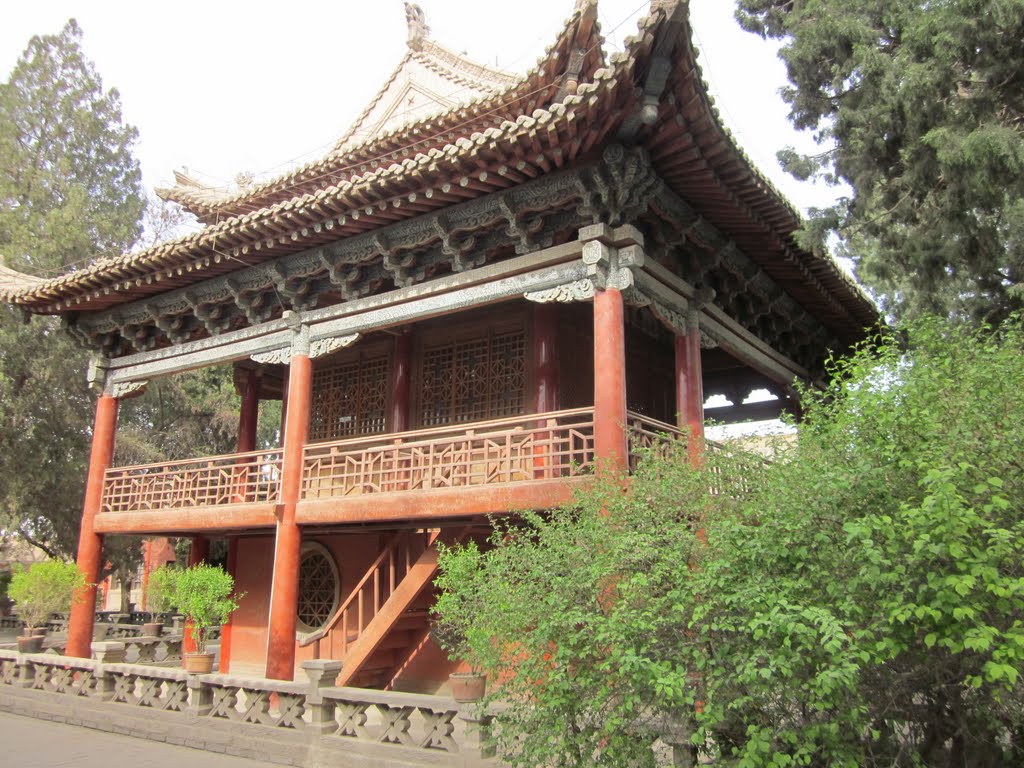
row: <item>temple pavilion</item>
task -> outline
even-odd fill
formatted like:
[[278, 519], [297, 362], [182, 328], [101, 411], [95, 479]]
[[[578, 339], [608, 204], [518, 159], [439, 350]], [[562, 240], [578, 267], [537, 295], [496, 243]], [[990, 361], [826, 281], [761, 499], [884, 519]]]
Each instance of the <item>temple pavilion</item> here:
[[[182, 173], [162, 195], [194, 213], [204, 227], [194, 234], [45, 280], [0, 272], [0, 298], [30, 313], [54, 315], [94, 354], [88, 377], [98, 394], [78, 562], [95, 581], [107, 534], [190, 537], [193, 563], [205, 558], [211, 539], [227, 540], [228, 566], [245, 596], [223, 635], [220, 670], [291, 680], [300, 661], [316, 657], [345, 661], [337, 683], [433, 693], [454, 668], [428, 634], [438, 547], [486, 534], [489, 516], [560, 505], [602, 465], [629, 470], [636, 447], [671, 438], [701, 445], [704, 399], [720, 393], [733, 404], [717, 417], [737, 421], [798, 409], [793, 381], [820, 382], [826, 357], [857, 342], [878, 319], [874, 307], [828, 257], [797, 245], [800, 217], [753, 166], [722, 125], [701, 79], [684, 0], [655, 0], [620, 54], [605, 54], [594, 0], [581, 0], [536, 66], [518, 76], [472, 62], [430, 38], [421, 10], [409, 4], [406, 54], [356, 121], [324, 157], [273, 179], [228, 190], [208, 188]], [[237, 453], [139, 466], [112, 466], [119, 403], [157, 378], [216, 364], [233, 366], [239, 398]], [[259, 400], [282, 400], [281, 445], [260, 450], [255, 443]], [[87, 601], [72, 611], [67, 653], [89, 656], [94, 611]], [[767, 404], [742, 404], [758, 388], [777, 396]]]

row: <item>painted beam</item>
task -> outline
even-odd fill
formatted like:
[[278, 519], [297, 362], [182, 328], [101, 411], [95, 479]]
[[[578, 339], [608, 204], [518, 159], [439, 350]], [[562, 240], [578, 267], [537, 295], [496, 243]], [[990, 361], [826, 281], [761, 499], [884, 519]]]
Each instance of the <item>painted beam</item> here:
[[[301, 314], [300, 321], [309, 326], [311, 341], [377, 330], [522, 296], [524, 292], [542, 290], [584, 277], [584, 268], [578, 258], [582, 251], [582, 243], [574, 241], [531, 254], [375, 296]], [[231, 362], [256, 354], [282, 349], [290, 344], [292, 334], [285, 320], [276, 320], [262, 325], [182, 344], [114, 359], [109, 364], [106, 389], [111, 390], [116, 383], [144, 380], [207, 366]]]
[[271, 529], [276, 525], [275, 504], [260, 504], [228, 505], [111, 513], [99, 513], [95, 516], [94, 527], [97, 533], [112, 534], [158, 534], [179, 535], [194, 532], [210, 532], [257, 528]]
[[572, 478], [516, 483], [373, 494], [302, 501], [297, 506], [296, 521], [301, 525], [350, 524], [409, 521], [428, 521], [493, 514], [505, 514], [515, 510], [551, 508], [570, 502], [575, 490], [591, 480], [587, 477]]

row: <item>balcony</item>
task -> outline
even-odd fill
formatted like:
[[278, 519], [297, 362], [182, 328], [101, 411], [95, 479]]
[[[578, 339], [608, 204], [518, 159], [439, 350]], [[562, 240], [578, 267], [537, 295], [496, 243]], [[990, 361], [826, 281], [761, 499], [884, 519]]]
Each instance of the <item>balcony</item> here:
[[[459, 517], [558, 504], [570, 499], [573, 487], [593, 470], [593, 409], [585, 408], [397, 433], [307, 444], [304, 452], [301, 496], [297, 511], [299, 523], [390, 521], [414, 518]], [[106, 471], [101, 509], [96, 520], [97, 532], [166, 532], [271, 527], [276, 523], [275, 509], [280, 500], [281, 449], [113, 468]]]
[[[594, 431], [592, 407], [404, 432], [308, 444], [304, 450], [301, 494], [296, 513], [299, 524], [355, 523], [467, 517], [519, 509], [551, 507], [569, 501], [573, 491], [594, 470]], [[280, 498], [281, 449], [107, 469], [101, 509], [96, 522], [99, 532], [163, 532], [273, 527]], [[630, 466], [634, 469], [640, 449], [660, 449], [686, 438], [676, 427], [629, 412]], [[710, 451], [721, 447], [708, 443]]]

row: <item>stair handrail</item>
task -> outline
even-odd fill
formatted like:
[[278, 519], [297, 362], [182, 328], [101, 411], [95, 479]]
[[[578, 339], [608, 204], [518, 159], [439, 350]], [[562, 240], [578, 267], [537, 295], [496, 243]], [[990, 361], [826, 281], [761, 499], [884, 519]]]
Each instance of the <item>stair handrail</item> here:
[[[377, 570], [385, 561], [388, 556], [394, 554], [403, 540], [410, 538], [410, 531], [404, 530], [394, 534], [365, 573], [359, 583], [353, 588], [348, 597], [322, 627], [310, 633], [298, 637], [299, 647], [306, 647], [324, 638], [328, 633], [332, 631], [354, 601], [358, 600], [359, 595]], [[429, 547], [436, 533], [432, 533], [427, 545]]]

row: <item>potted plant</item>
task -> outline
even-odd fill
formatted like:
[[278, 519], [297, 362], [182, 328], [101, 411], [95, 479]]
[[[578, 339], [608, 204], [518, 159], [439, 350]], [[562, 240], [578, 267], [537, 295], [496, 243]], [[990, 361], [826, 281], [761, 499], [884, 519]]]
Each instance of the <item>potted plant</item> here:
[[177, 570], [168, 566], [161, 566], [150, 573], [146, 584], [145, 597], [145, 607], [150, 616], [150, 621], [143, 624], [143, 636], [150, 637], [160, 636], [163, 628], [163, 622], [160, 616], [174, 609], [174, 593]]
[[177, 571], [173, 579], [173, 604], [184, 616], [195, 642], [196, 652], [185, 653], [185, 670], [195, 673], [209, 673], [212, 669], [214, 654], [206, 651], [207, 632], [212, 627], [222, 625], [238, 607], [237, 599], [242, 595], [234, 595], [234, 579], [220, 567], [203, 564], [199, 564]]
[[[19, 652], [37, 652], [41, 650], [46, 628], [46, 623], [53, 613], [69, 610], [73, 601], [80, 597], [80, 592], [86, 585], [85, 577], [76, 564], [57, 560], [49, 560], [33, 564], [13, 574], [7, 593], [16, 602], [18, 615], [25, 623], [25, 633], [17, 638]], [[33, 630], [42, 630], [38, 634]]]
[[[483, 698], [486, 688], [486, 676], [477, 665], [480, 660], [476, 651], [489, 644], [485, 638], [475, 636], [484, 631], [475, 620], [479, 613], [481, 597], [475, 588], [474, 578], [480, 577], [483, 555], [473, 540], [460, 547], [446, 547], [440, 544], [439, 575], [433, 584], [441, 591], [431, 613], [431, 636], [448, 655], [449, 661], [467, 663], [469, 671], [455, 672], [449, 675], [451, 695], [456, 702], [465, 703], [478, 701]], [[483, 647], [476, 641], [484, 641]]]

